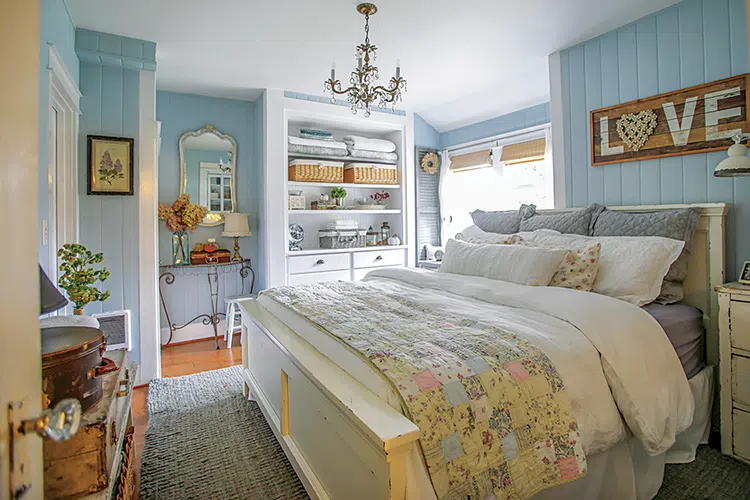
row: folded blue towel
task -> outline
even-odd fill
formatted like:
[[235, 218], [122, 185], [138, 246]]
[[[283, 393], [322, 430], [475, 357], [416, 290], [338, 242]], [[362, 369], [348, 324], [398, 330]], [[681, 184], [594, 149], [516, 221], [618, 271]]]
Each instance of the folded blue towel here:
[[331, 137], [333, 136], [332, 132], [315, 129], [310, 129], [302, 128], [304, 129], [300, 129], [300, 133], [308, 135], [312, 135], [320, 137]]
[[333, 136], [324, 136], [313, 134], [309, 134], [302, 132], [300, 132], [299, 136], [300, 138], [317, 140], [320, 141], [324, 141], [333, 142], [334, 140]]

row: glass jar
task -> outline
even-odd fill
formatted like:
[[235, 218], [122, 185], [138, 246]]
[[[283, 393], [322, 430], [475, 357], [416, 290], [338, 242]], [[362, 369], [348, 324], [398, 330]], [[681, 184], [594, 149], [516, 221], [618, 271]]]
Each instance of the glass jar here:
[[379, 236], [378, 232], [374, 230], [372, 226], [369, 226], [368, 230], [366, 234], [366, 246], [374, 246], [378, 245]]
[[187, 230], [186, 231], [172, 233], [172, 253], [173, 265], [190, 265], [189, 255], [190, 256], [189, 238]]
[[383, 245], [387, 245], [387, 242], [390, 237], [390, 227], [387, 221], [385, 221], [381, 227], [380, 234], [380, 244]]

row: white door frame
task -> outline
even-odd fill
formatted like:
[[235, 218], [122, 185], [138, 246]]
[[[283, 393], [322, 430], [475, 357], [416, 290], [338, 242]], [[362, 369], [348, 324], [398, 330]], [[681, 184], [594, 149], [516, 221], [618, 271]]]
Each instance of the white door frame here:
[[[57, 251], [65, 242], [78, 242], [78, 137], [81, 93], [53, 43], [48, 45], [48, 60], [49, 130], [52, 130], [52, 122], [57, 111], [56, 144], [58, 149], [48, 148], [48, 236], [47, 241], [49, 256], [48, 274], [53, 283], [57, 283]], [[49, 133], [46, 140], [50, 142]]]

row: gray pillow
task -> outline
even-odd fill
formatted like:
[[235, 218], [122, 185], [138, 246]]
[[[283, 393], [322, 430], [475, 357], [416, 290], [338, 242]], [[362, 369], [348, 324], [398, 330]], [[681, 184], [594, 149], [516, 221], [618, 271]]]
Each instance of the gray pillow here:
[[590, 237], [595, 220], [604, 209], [604, 207], [595, 203], [578, 210], [560, 214], [538, 214], [534, 211], [520, 222], [520, 231], [533, 231], [541, 229], [548, 229], [557, 231], [561, 233], [585, 235]]
[[521, 220], [530, 214], [536, 209], [535, 205], [522, 205], [518, 210], [506, 211], [496, 211], [486, 212], [482, 210], [476, 210], [470, 214], [475, 225], [485, 232], [505, 234], [513, 234], [519, 232]]
[[671, 267], [664, 279], [661, 292], [655, 301], [662, 304], [668, 304], [680, 301], [684, 296], [682, 285], [687, 276], [689, 254], [692, 247], [692, 242], [700, 217], [700, 210], [692, 208], [639, 213], [622, 212], [606, 210], [599, 215], [594, 225], [593, 236], [659, 236], [684, 241], [685, 246], [681, 254]]

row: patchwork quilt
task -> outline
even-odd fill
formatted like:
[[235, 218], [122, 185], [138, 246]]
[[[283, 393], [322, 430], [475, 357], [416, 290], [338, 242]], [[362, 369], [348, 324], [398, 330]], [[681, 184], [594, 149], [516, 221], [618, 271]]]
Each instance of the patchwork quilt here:
[[271, 289], [263, 293], [301, 315], [372, 363], [399, 393], [405, 413], [420, 429], [420, 446], [437, 498], [472, 499], [529, 498], [544, 489], [574, 480], [585, 474], [587, 466], [579, 430], [563, 380], [549, 358], [538, 348], [514, 333], [457, 311], [449, 311], [417, 301], [380, 282], [338, 282]]

